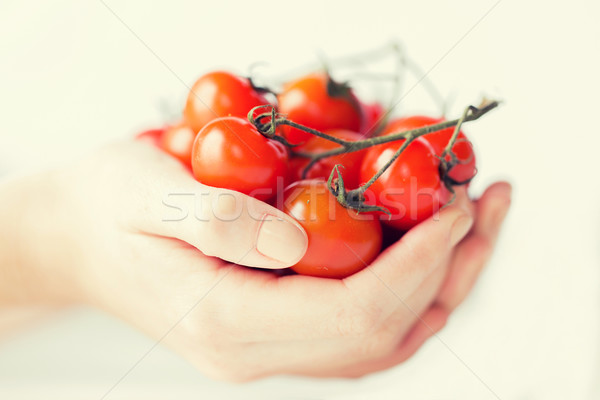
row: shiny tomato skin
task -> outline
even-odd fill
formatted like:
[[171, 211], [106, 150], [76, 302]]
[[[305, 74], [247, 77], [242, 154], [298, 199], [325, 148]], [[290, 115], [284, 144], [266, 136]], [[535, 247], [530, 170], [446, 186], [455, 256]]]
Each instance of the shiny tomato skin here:
[[[476, 174], [476, 162], [473, 147], [471, 143], [461, 130], [452, 149], [458, 159], [459, 163], [450, 170], [448, 176], [457, 182], [464, 182], [470, 180]], [[442, 118], [436, 118], [425, 116], [415, 115], [394, 120], [389, 123], [382, 134], [384, 135], [408, 130], [417, 129], [422, 127], [439, 123], [445, 120]], [[432, 146], [436, 155], [440, 157], [453, 134], [454, 128], [448, 128], [422, 136], [422, 138], [429, 142]], [[445, 160], [451, 160], [448, 155]]]
[[309, 179], [296, 182], [284, 189], [282, 210], [296, 219], [304, 228], [308, 237], [308, 248], [302, 259], [291, 268], [299, 274], [320, 277], [341, 279], [351, 275], [361, 270], [377, 257], [381, 248], [382, 238], [382, 232], [380, 222], [374, 214], [358, 214], [353, 210], [342, 207], [328, 190], [326, 181], [319, 179]]
[[[378, 178], [369, 188], [365, 194], [367, 204], [382, 206], [388, 209], [392, 214], [391, 218], [386, 215], [382, 215], [381, 221], [402, 231], [406, 231], [433, 215], [449, 200], [450, 194], [439, 176], [439, 159], [435, 156], [432, 146], [426, 141], [419, 138], [409, 145], [383, 175]], [[381, 169], [384, 164], [391, 159], [393, 155], [400, 147], [404, 141], [402, 140], [371, 147], [364, 158], [361, 170], [361, 182], [366, 182]]]
[[[365, 150], [347, 153], [325, 158], [315, 163], [307, 173], [306, 178], [320, 178], [327, 180], [336, 164], [340, 164], [344, 167], [340, 169], [346, 189], [353, 189], [359, 186], [361, 164], [367, 150]], [[319, 153], [341, 147], [341, 146], [331, 141], [316, 136], [311, 138], [305, 144], [301, 146], [300, 150], [304, 152], [315, 153]], [[309, 162], [307, 158], [294, 157], [290, 159], [288, 175], [291, 183], [302, 179], [302, 172]], [[356, 141], [364, 139], [363, 135], [352, 131], [340, 129], [336, 129], [323, 132], [337, 138], [352, 141]]]
[[166, 129], [160, 140], [160, 147], [167, 153], [171, 155], [183, 163], [187, 167], [191, 168], [191, 155], [192, 147], [196, 134], [188, 125], [182, 122]]
[[207, 185], [235, 190], [263, 200], [271, 198], [276, 194], [276, 190], [287, 173], [287, 164], [288, 156], [287, 149], [280, 143], [266, 138], [258, 132], [254, 126], [245, 119], [237, 117], [222, 117], [209, 122], [197, 135], [192, 147], [192, 168], [195, 179]]
[[[325, 73], [313, 73], [287, 84], [278, 97], [279, 112], [288, 119], [299, 124], [321, 131], [333, 129], [345, 129], [357, 132], [361, 131], [363, 123], [363, 113], [360, 103], [349, 87], [343, 95], [339, 94], [331, 96], [328, 89], [329, 76]], [[287, 140], [294, 145], [306, 142], [311, 138], [312, 134], [287, 126], [283, 126], [282, 131]]]
[[261, 105], [269, 104], [268, 99], [253, 87], [247, 78], [239, 77], [231, 73], [223, 71], [214, 71], [204, 75], [197, 80], [189, 92], [183, 114], [187, 123], [196, 133], [212, 120], [219, 117], [232, 116], [245, 118], [250, 110], [254, 107]]

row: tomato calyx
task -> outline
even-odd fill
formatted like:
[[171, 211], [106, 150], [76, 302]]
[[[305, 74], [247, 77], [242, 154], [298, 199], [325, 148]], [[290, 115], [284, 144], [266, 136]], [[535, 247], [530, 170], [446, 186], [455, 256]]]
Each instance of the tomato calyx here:
[[256, 84], [255, 80], [250, 76], [245, 77], [253, 90], [261, 94], [270, 94], [277, 97], [277, 93], [271, 89], [265, 86], [261, 86]]
[[[343, 177], [339, 169], [339, 168], [344, 166], [338, 163], [333, 168], [327, 182], [327, 185], [330, 192], [343, 207], [355, 210], [357, 213], [366, 212], [374, 212], [379, 211], [387, 214], [391, 216], [390, 212], [387, 208], [379, 206], [366, 204], [365, 201], [364, 190], [358, 189], [347, 191], [344, 182]], [[337, 174], [337, 178], [333, 178], [336, 176]]]
[[[468, 159], [464, 160], [459, 160], [455, 152], [450, 150], [445, 156], [439, 156], [440, 163], [439, 168], [439, 173], [441, 178], [446, 186], [450, 190], [454, 186], [460, 186], [469, 184], [473, 180], [477, 173], [476, 169], [474, 174], [468, 178], [464, 180], [457, 180], [451, 177], [450, 173], [456, 166], [464, 164], [468, 164], [471, 160], [472, 156]], [[459, 139], [454, 143], [459, 143], [462, 141]]]
[[[327, 80], [326, 87], [327, 95], [333, 98], [338, 98], [346, 100], [352, 107], [364, 120], [364, 111], [358, 99], [354, 94], [353, 90], [351, 86], [348, 81], [340, 82], [333, 79], [328, 70], [325, 71]], [[361, 126], [361, 130], [365, 127]], [[360, 125], [364, 125], [364, 122]]]
[[327, 80], [326, 87], [327, 93], [330, 97], [337, 98], [344, 98], [351, 101], [355, 98], [352, 95], [351, 88], [348, 82], [338, 82], [333, 79], [329, 73], [327, 73]]
[[[250, 123], [255, 126], [259, 133], [260, 133], [267, 138], [279, 142], [287, 147], [292, 148], [298, 146], [288, 142], [286, 138], [280, 135], [277, 135], [277, 121], [278, 115], [274, 106], [269, 104], [253, 107], [248, 113], [247, 118]], [[262, 109], [267, 111], [257, 114], [257, 112]]]
[[473, 155], [472, 152], [467, 160], [459, 160], [456, 154], [453, 150], [454, 145], [464, 140], [464, 141], [469, 142], [465, 139], [457, 140], [459, 135], [462, 124], [467, 120], [469, 113], [474, 114], [480, 113], [484, 110], [490, 107], [495, 103], [499, 104], [499, 102], [489, 100], [484, 98], [479, 108], [471, 105], [466, 108], [461, 116], [458, 120], [451, 137], [439, 158], [440, 159], [439, 172], [441, 178], [445, 186], [450, 192], [453, 195], [448, 204], [452, 203], [455, 197], [454, 186], [467, 185], [476, 176], [477, 170], [469, 178], [462, 180], [456, 180], [450, 176], [450, 172], [457, 166], [463, 164], [469, 164], [472, 160]]

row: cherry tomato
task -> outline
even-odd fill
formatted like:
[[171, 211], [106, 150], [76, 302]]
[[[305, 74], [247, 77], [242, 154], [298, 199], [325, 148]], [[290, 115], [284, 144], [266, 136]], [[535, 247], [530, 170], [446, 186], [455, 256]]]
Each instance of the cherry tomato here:
[[196, 81], [189, 93], [183, 113], [188, 124], [196, 133], [213, 119], [226, 116], [246, 117], [248, 113], [253, 107], [270, 103], [264, 94], [254, 88], [249, 80], [223, 71], [216, 71], [204, 75]]
[[157, 129], [152, 129], [144, 131], [136, 135], [135, 138], [137, 140], [141, 140], [148, 141], [157, 146], [158, 147], [160, 147], [161, 138], [167, 128], [159, 128]]
[[382, 241], [382, 234], [380, 222], [375, 215], [366, 213], [358, 214], [353, 210], [342, 207], [328, 190], [326, 181], [318, 179], [297, 181], [284, 190], [282, 210], [297, 219], [307, 232], [309, 244], [304, 257], [291, 268], [299, 274], [330, 278], [344, 278], [353, 274], [366, 267], [379, 253]]
[[[336, 164], [341, 164], [344, 168], [340, 168], [346, 189], [351, 189], [358, 188], [362, 161], [368, 149], [359, 151], [347, 153], [325, 158], [314, 164], [308, 172], [306, 178], [321, 178], [327, 180]], [[310, 139], [301, 147], [301, 151], [312, 153], [319, 153], [341, 147], [341, 146], [331, 141], [315, 136]], [[299, 158], [295, 157], [290, 160], [288, 169], [289, 173], [290, 183], [297, 181], [302, 179], [302, 172], [309, 162], [308, 158]], [[350, 141], [356, 141], [364, 139], [363, 135], [352, 131], [337, 129], [323, 132], [335, 137]]]
[[178, 159], [185, 165], [191, 168], [191, 155], [192, 147], [196, 134], [186, 123], [180, 123], [171, 127], [167, 128], [161, 138], [160, 147], [167, 153]]
[[252, 196], [262, 200], [267, 200], [275, 195], [278, 181], [283, 180], [287, 173], [287, 149], [280, 143], [266, 138], [250, 123], [245, 119], [237, 117], [223, 117], [211, 121], [199, 132], [192, 146], [192, 158], [191, 162], [194, 176], [197, 180], [207, 185], [235, 190]]
[[[472, 144], [467, 138], [461, 130], [452, 149], [456, 155], [459, 163], [453, 167], [447, 175], [457, 182], [465, 182], [473, 178], [476, 172], [476, 162]], [[408, 117], [402, 118], [390, 122], [382, 134], [384, 135], [418, 128], [443, 122], [444, 118], [435, 118], [424, 116], [412, 116]], [[432, 145], [434, 152], [437, 156], [441, 156], [454, 131], [454, 128], [449, 128], [428, 134], [422, 137]], [[449, 154], [445, 160], [450, 160]]]
[[363, 103], [362, 106], [364, 113], [365, 120], [364, 121], [363, 131], [366, 137], [373, 136], [377, 130], [377, 129], [383, 122], [383, 118], [385, 111], [384, 106], [377, 102], [366, 104]]
[[436, 118], [425, 116], [420, 116], [416, 115], [414, 116], [404, 117], [395, 119], [389, 122], [382, 133], [382, 135], [385, 135], [404, 131], [416, 129], [426, 126], [436, 124], [444, 121], [444, 118]]
[[[435, 157], [433, 147], [426, 141], [419, 138], [409, 145], [383, 175], [378, 178], [369, 188], [365, 194], [367, 204], [382, 206], [388, 209], [392, 213], [391, 218], [386, 215], [382, 216], [382, 221], [398, 229], [405, 231], [434, 214], [449, 200], [450, 194], [440, 178], [439, 169], [439, 158]], [[402, 144], [403, 140], [375, 146], [369, 149], [363, 161], [361, 172], [361, 182], [366, 182], [382, 168], [392, 157]]]
[[[352, 89], [345, 85], [335, 82], [325, 73], [314, 73], [287, 84], [278, 98], [280, 113], [284, 114], [288, 119], [299, 124], [321, 131], [333, 129], [345, 129], [360, 133], [363, 123], [363, 113], [361, 106]], [[283, 126], [283, 134], [291, 144], [299, 144], [309, 140], [312, 134], [287, 126]]]

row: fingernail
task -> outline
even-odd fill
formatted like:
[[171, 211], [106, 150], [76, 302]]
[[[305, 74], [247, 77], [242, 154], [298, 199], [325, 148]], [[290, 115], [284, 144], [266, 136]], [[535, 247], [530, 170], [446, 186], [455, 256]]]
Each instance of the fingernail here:
[[465, 213], [458, 217], [451, 227], [450, 236], [450, 245], [453, 247], [464, 238], [471, 228], [473, 223], [473, 219], [470, 215]]
[[298, 225], [288, 221], [272, 215], [266, 214], [263, 218], [258, 233], [256, 247], [257, 251], [261, 254], [272, 259], [279, 261], [287, 266], [293, 265], [299, 261], [305, 253], [308, 243], [308, 239], [303, 229]]

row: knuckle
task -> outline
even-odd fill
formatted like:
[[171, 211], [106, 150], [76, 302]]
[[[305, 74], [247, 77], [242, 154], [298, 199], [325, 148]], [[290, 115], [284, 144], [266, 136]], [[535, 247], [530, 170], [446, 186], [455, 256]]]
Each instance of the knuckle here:
[[211, 257], [217, 257], [222, 256], [220, 247], [219, 247], [214, 239], [211, 240], [211, 236], [216, 235], [220, 235], [218, 231], [213, 229], [208, 230], [206, 226], [202, 226], [204, 227], [199, 227], [197, 236], [199, 240], [198, 241], [198, 249], [205, 255]]
[[[222, 311], [224, 302], [217, 296], [207, 296], [190, 311], [190, 304], [198, 300], [190, 295], [185, 295], [175, 300], [177, 304], [174, 308], [178, 316], [185, 312], [185, 316], [178, 321], [177, 329], [186, 337], [191, 338], [203, 348], [221, 350], [221, 347], [225, 347], [227, 343], [234, 342], [230, 333], [231, 329], [225, 316]], [[192, 288], [199, 286], [189, 283], [191, 293], [194, 289]], [[219, 332], [218, 336], [214, 332]]]
[[179, 328], [184, 336], [184, 337], [193, 338], [200, 348], [209, 349], [219, 349], [222, 343], [216, 335], [211, 334], [211, 330], [206, 328], [208, 326], [215, 326], [214, 321], [204, 312], [194, 312], [193, 315], [189, 315], [188, 318], [183, 318], [179, 324]]
[[206, 219], [201, 220], [195, 227], [195, 236], [197, 239], [198, 247], [206, 256], [219, 256], [220, 249], [219, 244], [220, 240], [215, 240], [215, 237], [223, 237], [225, 233], [223, 224], [213, 218], [215, 217], [209, 215]]
[[376, 360], [384, 358], [393, 352], [397, 345], [397, 340], [396, 336], [387, 330], [382, 330], [360, 341], [355, 347], [354, 355], [358, 358], [364, 360]]
[[228, 237], [236, 227], [235, 221], [240, 219], [245, 211], [243, 198], [229, 191], [222, 190], [222, 191], [211, 192], [209, 195], [203, 196], [200, 205], [197, 209], [196, 217], [199, 223], [195, 224], [195, 231], [203, 253], [210, 256], [219, 256], [223, 250], [222, 245], [223, 241], [213, 239], [216, 237]]
[[336, 314], [335, 323], [338, 334], [343, 337], [356, 337], [361, 338], [367, 336], [376, 330], [377, 326], [379, 323], [379, 310], [373, 307], [344, 307]]
[[222, 190], [214, 193], [210, 196], [211, 208], [216, 220], [221, 221], [231, 221], [239, 218], [243, 210], [243, 201], [241, 197], [229, 191]]
[[232, 312], [231, 306], [217, 296], [207, 296], [203, 300], [191, 313], [181, 320], [180, 324], [185, 331], [186, 336], [198, 339], [204, 347], [210, 349], [216, 349], [220, 351], [227, 351], [229, 343], [235, 343], [240, 335], [239, 322], [236, 322], [236, 317]]

